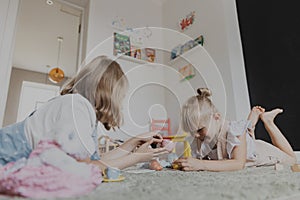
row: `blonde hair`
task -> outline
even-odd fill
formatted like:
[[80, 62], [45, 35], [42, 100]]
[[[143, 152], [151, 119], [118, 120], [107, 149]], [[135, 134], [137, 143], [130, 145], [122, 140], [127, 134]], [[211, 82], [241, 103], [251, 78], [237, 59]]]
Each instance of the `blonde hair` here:
[[90, 103], [94, 106], [96, 114], [97, 120], [103, 124], [108, 131], [110, 128], [119, 127], [123, 123], [123, 119], [121, 111], [122, 101], [124, 97], [128, 87], [128, 81], [126, 77], [119, 64], [105, 56], [98, 56], [78, 72], [76, 76], [71, 79], [63, 88], [61, 92], [61, 95], [76, 93], [80, 94], [90, 101]]
[[201, 122], [203, 123], [208, 122], [212, 113], [218, 113], [217, 109], [209, 97], [212, 95], [211, 91], [207, 88], [198, 88], [197, 91], [198, 95], [190, 97], [184, 104], [182, 107], [182, 112], [181, 119], [182, 127], [184, 131], [192, 133], [198, 130]]

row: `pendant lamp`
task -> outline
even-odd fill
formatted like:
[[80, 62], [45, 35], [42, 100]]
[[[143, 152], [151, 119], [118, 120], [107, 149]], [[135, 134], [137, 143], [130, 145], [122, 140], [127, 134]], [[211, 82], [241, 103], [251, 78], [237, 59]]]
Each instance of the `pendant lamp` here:
[[62, 37], [58, 37], [57, 39], [59, 44], [58, 49], [57, 66], [55, 68], [51, 69], [48, 75], [50, 81], [54, 83], [58, 83], [64, 79], [64, 72], [63, 70], [59, 68], [59, 63], [60, 59], [63, 39]]

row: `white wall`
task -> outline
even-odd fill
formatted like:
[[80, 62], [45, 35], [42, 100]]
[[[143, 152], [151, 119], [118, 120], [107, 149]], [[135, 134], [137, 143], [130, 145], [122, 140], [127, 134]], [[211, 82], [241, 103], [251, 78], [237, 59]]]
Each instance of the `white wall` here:
[[89, 52], [95, 47], [106, 39], [112, 36], [112, 32], [114, 31], [112, 27], [112, 21], [119, 18], [124, 20], [125, 27], [136, 28], [149, 26], [150, 27], [152, 26], [161, 27], [162, 23], [162, 14], [161, 5], [153, 2], [152, 0], [147, 1], [133, 0], [128, 0], [124, 1], [114, 0], [106, 1], [108, 0], [90, 0], [89, 11], [88, 36], [87, 48], [87, 52]]
[[[149, 26], [162, 27], [162, 12], [160, 3], [155, 3], [151, 1], [130, 0], [124, 1], [113, 0], [109, 1], [101, 0], [90, 0], [89, 9], [89, 15], [87, 43], [87, 62], [98, 55], [103, 54], [113, 58], [113, 39], [112, 41], [113, 32], [123, 32], [115, 29], [112, 25], [112, 21], [118, 18], [124, 19], [124, 27], [137, 28], [142, 28], [139, 32], [143, 34], [144, 27]], [[130, 87], [124, 103], [124, 112], [125, 122], [121, 129], [115, 133], [110, 133], [110, 137], [126, 138], [131, 135], [135, 135], [149, 130], [149, 111], [151, 116], [163, 116], [164, 114], [160, 106], [150, 107], [155, 104], [164, 106], [164, 88], [157, 85], [157, 83], [162, 83], [164, 79], [161, 66], [148, 66], [142, 63], [136, 63], [122, 59], [116, 59], [121, 65], [129, 80]], [[154, 30], [150, 38], [144, 37], [143, 46], [162, 44], [161, 32]]]
[[2, 127], [3, 120], [4, 116], [6, 101], [12, 65], [12, 55], [14, 43], [14, 39], [16, 22], [19, 3], [19, 0], [2, 0], [0, 3], [0, 127]]
[[[179, 20], [183, 18], [194, 10], [196, 15], [193, 25], [183, 32], [187, 38], [175, 36], [175, 38], [170, 37], [170, 35], [164, 36], [164, 42], [167, 48], [174, 47], [178, 44], [184, 44], [187, 40], [196, 38], [200, 35], [204, 35], [204, 48], [211, 57], [216, 66], [209, 60], [209, 56], [203, 51], [199, 49], [192, 53], [186, 56], [190, 63], [194, 63], [196, 68], [199, 73], [189, 82], [192, 88], [205, 87], [209, 87], [213, 93], [213, 100], [220, 111], [223, 114], [229, 119], [241, 119], [246, 117], [250, 109], [250, 105], [242, 53], [242, 48], [241, 44], [234, 0], [199, 0], [201, 1], [187, 0], [183, 1], [179, 0], [168, 0], [163, 6], [163, 27], [175, 30], [180, 32], [179, 24]], [[178, 89], [178, 94], [185, 95], [186, 99], [193, 94]], [[172, 64], [177, 67], [183, 64], [178, 61]], [[173, 101], [167, 94], [166, 101], [171, 103]], [[169, 106], [168, 110], [172, 111], [177, 110]], [[177, 122], [176, 116], [172, 121]]]
[[251, 108], [249, 95], [247, 83], [247, 79], [245, 70], [240, 33], [237, 13], [235, 0], [222, 0], [224, 9], [225, 20], [227, 37], [227, 41], [228, 49], [227, 51], [229, 58], [231, 76], [233, 92], [233, 96], [235, 104], [236, 112], [236, 118], [239, 119], [245, 118], [248, 114]]

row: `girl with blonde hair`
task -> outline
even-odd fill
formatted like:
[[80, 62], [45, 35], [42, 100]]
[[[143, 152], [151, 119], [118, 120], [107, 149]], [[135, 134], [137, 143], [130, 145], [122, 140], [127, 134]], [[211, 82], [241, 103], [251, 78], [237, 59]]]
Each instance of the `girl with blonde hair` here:
[[[199, 88], [197, 91], [198, 95], [189, 98], [182, 107], [182, 116], [181, 118], [183, 130], [189, 132], [195, 138], [191, 145], [192, 149], [192, 157], [178, 159], [175, 163], [179, 165], [183, 171], [196, 171], [200, 170], [217, 171], [227, 171], [240, 170], [247, 166], [257, 166], [270, 165], [280, 163], [291, 165], [296, 162], [296, 157], [289, 143], [274, 122], [274, 118], [284, 110], [278, 108], [267, 112], [260, 106], [253, 107], [249, 115], [247, 120], [233, 121], [229, 121], [223, 118], [215, 106], [210, 99], [211, 91], [206, 88]], [[271, 138], [272, 144], [268, 143], [264, 141], [255, 139], [254, 130], [256, 124], [259, 119], [263, 122], [265, 127]]]
[[60, 95], [50, 100], [37, 109], [23, 121], [0, 129], [0, 165], [4, 165], [9, 162], [18, 160], [23, 157], [27, 158], [32, 150], [36, 147], [41, 140], [49, 139], [56, 141], [63, 151], [77, 160], [77, 161], [96, 164], [102, 170], [109, 166], [122, 169], [140, 162], [150, 161], [155, 157], [168, 152], [165, 148], [150, 149], [149, 145], [154, 142], [158, 143], [162, 142], [162, 137], [154, 133], [144, 133], [132, 138], [128, 140], [118, 148], [100, 156], [98, 151], [97, 134], [97, 128], [98, 122], [102, 123], [107, 130], [118, 128], [122, 125], [122, 115], [121, 111], [122, 103], [128, 88], [128, 81], [119, 64], [105, 56], [98, 56], [79, 71], [63, 88]]

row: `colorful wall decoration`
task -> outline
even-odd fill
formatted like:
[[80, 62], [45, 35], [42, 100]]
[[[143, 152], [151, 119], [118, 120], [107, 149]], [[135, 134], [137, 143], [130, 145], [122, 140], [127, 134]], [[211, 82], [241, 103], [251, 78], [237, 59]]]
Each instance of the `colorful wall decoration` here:
[[181, 81], [188, 80], [194, 77], [195, 75], [194, 67], [190, 64], [186, 65], [181, 67], [179, 67], [180, 79]]
[[194, 23], [195, 19], [195, 11], [193, 11], [185, 17], [183, 18], [179, 21], [180, 29], [181, 31], [185, 31], [188, 28]]

